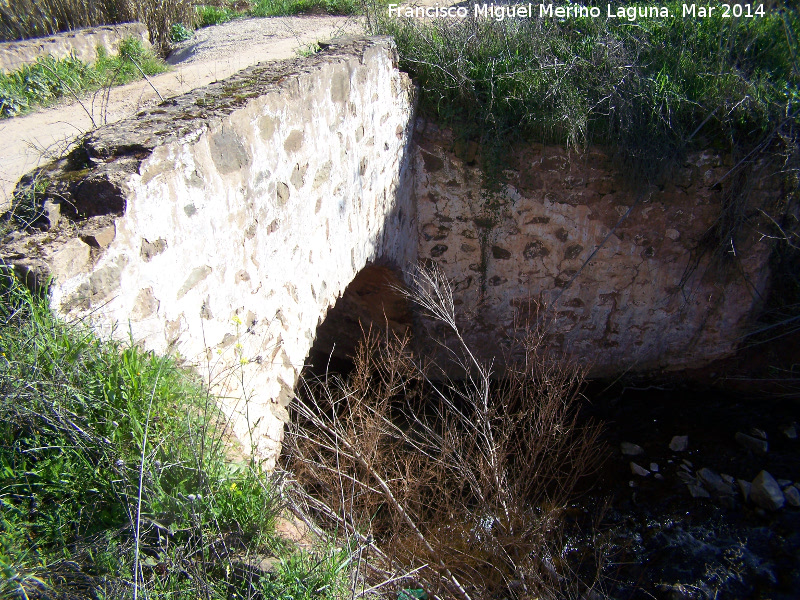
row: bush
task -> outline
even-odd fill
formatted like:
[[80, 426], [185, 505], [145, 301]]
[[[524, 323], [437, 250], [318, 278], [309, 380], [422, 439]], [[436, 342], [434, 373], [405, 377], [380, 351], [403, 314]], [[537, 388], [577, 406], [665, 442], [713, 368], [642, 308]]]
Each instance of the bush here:
[[172, 25], [170, 36], [170, 41], [175, 42], [181, 42], [190, 39], [193, 35], [193, 31], [181, 23], [176, 23]]
[[412, 296], [423, 309], [449, 329], [458, 344], [449, 348], [466, 379], [453, 382], [434, 366], [425, 366], [415, 359], [406, 339], [382, 339], [369, 335], [356, 354], [354, 372], [346, 377], [329, 375], [306, 381], [303, 397], [292, 406], [295, 413], [285, 452], [286, 468], [292, 471], [303, 489], [298, 503], [310, 507], [317, 521], [371, 552], [371, 579], [383, 580], [396, 570], [414, 575], [400, 579], [403, 584], [420, 584], [428, 593], [461, 599], [499, 597], [562, 597], [567, 590], [585, 593], [594, 583], [575, 573], [559, 547], [564, 508], [574, 495], [579, 480], [596, 469], [603, 456], [596, 425], [579, 423], [577, 412], [584, 372], [564, 361], [548, 360], [543, 347], [544, 335], [530, 334], [524, 341], [526, 360], [493, 381], [490, 367], [475, 360], [458, 332], [449, 285], [437, 271], [423, 270], [416, 277], [416, 289]]

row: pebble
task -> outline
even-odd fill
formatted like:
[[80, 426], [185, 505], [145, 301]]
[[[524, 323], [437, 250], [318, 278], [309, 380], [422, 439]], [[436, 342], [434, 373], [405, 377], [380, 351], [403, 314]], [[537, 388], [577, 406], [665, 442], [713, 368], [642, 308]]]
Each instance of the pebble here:
[[658, 473], [657, 472], [654, 476], [655, 479], [658, 480], [664, 480], [664, 476], [662, 474]]
[[657, 463], [651, 462], [649, 466], [650, 471], [653, 472], [658, 472], [659, 470], [659, 466]]
[[785, 499], [788, 504], [794, 507], [800, 507], [800, 491], [795, 487], [788, 487], [784, 492]]
[[768, 452], [768, 443], [764, 440], [753, 437], [737, 431], [735, 435], [736, 442], [757, 454], [764, 455]]
[[644, 477], [648, 476], [651, 473], [648, 470], [633, 462], [630, 462], [630, 467], [633, 474]]
[[627, 442], [622, 442], [620, 446], [622, 454], [628, 456], [635, 456], [640, 455], [644, 453], [644, 449], [641, 447], [639, 445]]
[[674, 452], [680, 452], [685, 451], [688, 447], [688, 436], [674, 436], [671, 441], [669, 445], [670, 450]]
[[785, 497], [774, 477], [763, 469], [752, 482], [752, 486], [750, 492], [750, 498], [756, 505], [765, 509], [775, 511], [783, 507], [786, 501]]

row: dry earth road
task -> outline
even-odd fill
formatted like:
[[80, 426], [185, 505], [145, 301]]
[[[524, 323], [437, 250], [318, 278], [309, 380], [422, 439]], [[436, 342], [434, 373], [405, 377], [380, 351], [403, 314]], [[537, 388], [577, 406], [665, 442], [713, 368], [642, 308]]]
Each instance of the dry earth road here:
[[151, 83], [140, 81], [85, 96], [80, 102], [68, 101], [22, 116], [0, 121], [0, 212], [8, 209], [15, 185], [22, 176], [54, 157], [62, 155], [77, 137], [95, 127], [131, 116], [143, 107], [160, 101], [155, 89], [164, 98], [178, 95], [225, 78], [240, 70], [263, 61], [291, 58], [314, 42], [363, 31], [363, 22], [357, 18], [319, 16], [240, 19], [221, 25], [198, 30], [192, 38], [178, 45], [167, 60], [173, 65], [169, 72], [149, 78]]

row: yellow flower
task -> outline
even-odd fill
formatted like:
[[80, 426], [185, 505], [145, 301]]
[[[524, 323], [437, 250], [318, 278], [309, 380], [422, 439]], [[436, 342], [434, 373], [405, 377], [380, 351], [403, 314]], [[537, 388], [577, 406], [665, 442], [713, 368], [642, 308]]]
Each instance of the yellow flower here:
[[232, 318], [233, 323], [237, 325], [241, 325], [242, 323], [242, 322], [238, 315], [235, 314]]
[[235, 491], [237, 488], [237, 486], [235, 482], [233, 482], [230, 487], [231, 492], [232, 491]]

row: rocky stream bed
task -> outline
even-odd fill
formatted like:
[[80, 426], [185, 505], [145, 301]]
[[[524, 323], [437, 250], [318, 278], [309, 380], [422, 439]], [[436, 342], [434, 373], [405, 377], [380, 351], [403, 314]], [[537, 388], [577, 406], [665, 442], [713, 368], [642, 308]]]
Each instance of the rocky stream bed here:
[[598, 395], [587, 412], [604, 423], [611, 455], [595, 482], [590, 494], [572, 507], [574, 534], [565, 553], [585, 578], [596, 567], [598, 554], [607, 560], [597, 587], [597, 598], [634, 599], [800, 599], [800, 447], [797, 400], [675, 388], [627, 389]]

